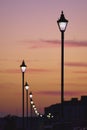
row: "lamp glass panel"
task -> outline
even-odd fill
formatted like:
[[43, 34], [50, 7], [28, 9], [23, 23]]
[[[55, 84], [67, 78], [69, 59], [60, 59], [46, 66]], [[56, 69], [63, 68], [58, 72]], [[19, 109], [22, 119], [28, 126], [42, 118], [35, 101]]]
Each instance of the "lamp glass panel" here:
[[66, 22], [59, 22], [59, 27], [61, 31], [65, 31], [67, 24]]
[[30, 89], [29, 88], [29, 86], [25, 86], [26, 90]]
[[30, 94], [30, 98], [32, 98], [32, 94]]
[[23, 66], [21, 68], [22, 72], [25, 72], [26, 68], [27, 67]]

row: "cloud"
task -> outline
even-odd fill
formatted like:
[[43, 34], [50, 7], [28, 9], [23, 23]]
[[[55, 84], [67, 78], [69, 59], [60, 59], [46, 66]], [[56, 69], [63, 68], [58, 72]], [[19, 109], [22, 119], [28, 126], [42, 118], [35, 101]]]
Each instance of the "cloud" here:
[[40, 68], [31, 68], [26, 71], [31, 72], [53, 72], [55, 70], [50, 69], [46, 69], [42, 68], [38, 69]]
[[[39, 94], [47, 96], [60, 96], [61, 92], [59, 91], [39, 91], [34, 93]], [[75, 96], [87, 94], [87, 92], [82, 91], [84, 92], [80, 91], [66, 91], [65, 94], [65, 96]]]
[[55, 91], [39, 91], [34, 93], [44, 95], [49, 95], [53, 96], [60, 95], [60, 92], [58, 91], [59, 92]]
[[17, 84], [12, 82], [6, 82], [4, 83], [0, 83], [0, 88], [4, 89], [9, 88], [11, 89], [12, 87], [17, 86]]
[[15, 74], [13, 73], [19, 73], [20, 71], [16, 69], [7, 69], [5, 70], [0, 70], [0, 73], [6, 73], [13, 74], [11, 73]]
[[43, 43], [47, 43], [53, 45], [60, 44], [60, 41], [56, 40], [45, 40], [41, 39], [40, 41]]
[[[64, 42], [65, 47], [87, 47], [87, 41], [70, 41], [72, 40], [68, 41], [70, 40]], [[41, 42], [50, 44], [51, 45], [60, 45], [61, 43], [61, 41], [57, 40], [41, 40]]]
[[[55, 70], [41, 68], [40, 69], [36, 68], [29, 68], [31, 69], [27, 69], [27, 72], [31, 73], [35, 73], [46, 72], [51, 72]], [[22, 71], [19, 69], [8, 69], [4, 70], [0, 70], [0, 73], [7, 73], [11, 74], [20, 73]]]
[[72, 71], [75, 73], [80, 74], [78, 73], [83, 74], [87, 74], [87, 71]]
[[50, 47], [54, 47], [60, 44], [57, 40], [45, 40], [42, 39], [38, 40], [26, 40], [20, 41], [18, 42], [22, 44], [20, 45], [24, 45], [31, 49], [43, 48], [47, 47], [45, 48]]
[[65, 46], [68, 47], [87, 47], [87, 41], [65, 41]]
[[[61, 41], [54, 39], [56, 40], [48, 40], [44, 39], [41, 39], [37, 40], [23, 40], [18, 42], [21, 43], [21, 44], [26, 46], [30, 48], [36, 49], [39, 48], [52, 47], [60, 46], [61, 45]], [[87, 41], [77, 41], [71, 40], [67, 40], [64, 42], [64, 46], [67, 47], [87, 47]]]
[[87, 67], [87, 63], [77, 62], [67, 62], [66, 61], [65, 66], [76, 67]]

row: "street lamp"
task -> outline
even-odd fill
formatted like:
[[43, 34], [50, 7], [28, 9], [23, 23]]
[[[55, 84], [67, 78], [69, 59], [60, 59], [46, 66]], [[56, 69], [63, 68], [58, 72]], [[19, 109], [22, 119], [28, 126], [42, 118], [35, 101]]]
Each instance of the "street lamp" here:
[[33, 95], [32, 96], [32, 92], [29, 93], [30, 99], [32, 99]]
[[29, 93], [30, 101], [30, 126], [31, 130], [32, 130], [32, 106], [34, 102], [33, 103], [32, 96], [33, 98], [32, 92]]
[[35, 104], [33, 103], [32, 107], [35, 108]]
[[26, 112], [27, 124], [27, 128], [28, 126], [28, 92], [29, 86], [27, 82], [25, 83], [26, 95]]
[[32, 106], [33, 102], [32, 97], [33, 97], [32, 92], [29, 93], [30, 99], [30, 117], [32, 117]]
[[64, 95], [64, 33], [66, 29], [68, 22], [67, 18], [66, 20], [64, 15], [62, 10], [61, 14], [60, 19], [57, 20], [57, 22], [59, 29], [61, 33], [61, 97], [62, 111], [62, 117], [63, 115], [63, 109]]
[[22, 118], [23, 124], [22, 122], [23, 126], [22, 125], [23, 129], [24, 130], [24, 73], [26, 69], [27, 66], [25, 64], [24, 60], [23, 60], [21, 65], [20, 66], [22, 73]]

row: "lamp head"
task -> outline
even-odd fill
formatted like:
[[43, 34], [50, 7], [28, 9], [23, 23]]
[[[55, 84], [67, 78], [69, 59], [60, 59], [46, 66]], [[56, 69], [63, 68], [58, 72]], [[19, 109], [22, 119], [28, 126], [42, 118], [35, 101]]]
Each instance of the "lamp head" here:
[[29, 86], [27, 82], [25, 84], [25, 89], [28, 90], [29, 88]]
[[27, 66], [25, 64], [24, 60], [23, 60], [21, 65], [20, 66], [22, 72], [25, 72]]
[[33, 102], [34, 103], [32, 99], [31, 98], [30, 102], [33, 106]]
[[57, 23], [59, 28], [61, 32], [64, 32], [66, 29], [68, 22], [68, 21], [65, 17], [63, 13], [63, 10], [61, 13], [60, 19], [57, 20]]
[[33, 104], [33, 108], [35, 108], [35, 104]]
[[32, 96], [32, 92], [29, 93], [30, 98], [32, 98], [33, 94]]

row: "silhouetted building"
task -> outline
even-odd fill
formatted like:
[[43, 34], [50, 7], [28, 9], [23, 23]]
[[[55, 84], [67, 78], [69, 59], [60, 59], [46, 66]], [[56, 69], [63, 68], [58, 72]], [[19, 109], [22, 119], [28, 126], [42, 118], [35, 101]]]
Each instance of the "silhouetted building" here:
[[[80, 126], [78, 125], [86, 125], [87, 123], [87, 96], [81, 96], [81, 98], [79, 101], [78, 98], [73, 98], [69, 101], [64, 101], [63, 108], [63, 118], [64, 122], [68, 122], [73, 124], [72, 125], [74, 124], [74, 126], [76, 125]], [[47, 125], [48, 123], [48, 125], [58, 122], [56, 123], [61, 122], [61, 103], [58, 104], [54, 104], [48, 107], [47, 107], [44, 109], [45, 113], [45, 125]]]

